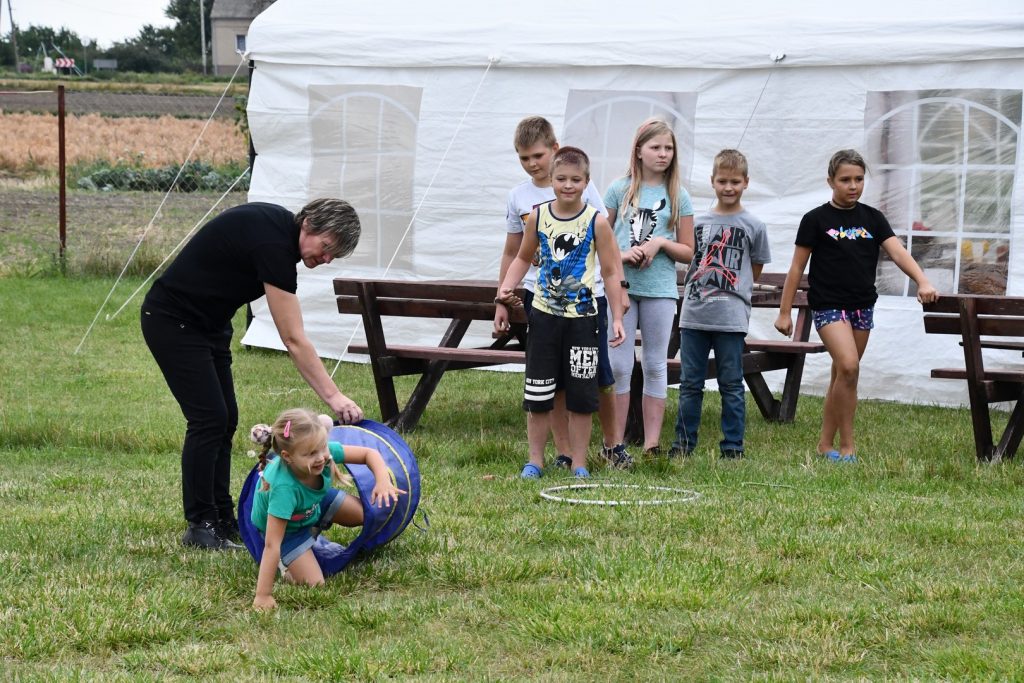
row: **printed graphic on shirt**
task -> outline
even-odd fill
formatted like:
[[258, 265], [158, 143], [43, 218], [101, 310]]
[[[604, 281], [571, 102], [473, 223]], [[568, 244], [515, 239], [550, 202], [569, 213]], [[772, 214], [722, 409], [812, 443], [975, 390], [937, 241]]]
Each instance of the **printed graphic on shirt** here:
[[666, 205], [666, 200], [662, 197], [655, 206], [651, 208], [639, 208], [633, 211], [629, 220], [630, 228], [630, 246], [638, 246], [650, 240], [657, 226], [657, 211], [663, 210]]
[[825, 233], [835, 240], [846, 239], [852, 240], [861, 239], [873, 239], [873, 236], [863, 227], [857, 227], [845, 228], [841, 226], [837, 229], [830, 229]]
[[570, 367], [570, 373], [573, 378], [584, 379], [591, 379], [596, 376], [598, 360], [598, 351], [597, 347], [588, 347], [572, 346], [569, 351]]
[[590, 258], [593, 250], [593, 212], [569, 221], [554, 220], [548, 211], [542, 209], [539, 213], [538, 235], [541, 258], [535, 293], [543, 299], [542, 309], [557, 315], [579, 316], [597, 314], [592, 289], [593, 273], [588, 270]]
[[291, 516], [290, 521], [297, 522], [307, 520], [319, 514], [319, 502], [315, 503], [305, 511], [297, 511]]
[[735, 292], [741, 267], [745, 241], [747, 240], [746, 231], [735, 226], [720, 224], [705, 224], [698, 227], [695, 231], [696, 247], [694, 260], [697, 265], [687, 287], [686, 300], [706, 300], [721, 292]]
[[526, 378], [525, 382], [524, 397], [525, 401], [542, 402], [552, 400], [554, 396], [556, 387], [556, 382], [555, 378], [539, 379]]

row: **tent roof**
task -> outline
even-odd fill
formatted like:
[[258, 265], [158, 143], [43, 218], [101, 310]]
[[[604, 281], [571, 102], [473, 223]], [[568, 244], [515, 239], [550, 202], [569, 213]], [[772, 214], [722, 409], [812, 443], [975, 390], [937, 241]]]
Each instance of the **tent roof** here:
[[606, 0], [556, 4], [545, 0], [519, 0], [515, 3], [495, 3], [465, 0], [387, 0], [365, 1], [278, 0], [253, 21], [248, 36], [249, 56], [257, 61], [317, 65], [350, 65], [387, 67], [480, 66], [491, 60], [504, 67], [613, 66], [638, 65], [679, 68], [754, 68], [772, 66], [774, 57], [784, 54], [783, 66], [853, 65], [1019, 58], [1024, 54], [1024, 4], [1018, 0], [982, 0], [940, 8], [933, 0], [865, 0], [854, 5], [793, 0], [782, 0], [736, 11], [725, 11], [716, 3], [679, 3], [662, 0], [634, 0], [628, 4]]

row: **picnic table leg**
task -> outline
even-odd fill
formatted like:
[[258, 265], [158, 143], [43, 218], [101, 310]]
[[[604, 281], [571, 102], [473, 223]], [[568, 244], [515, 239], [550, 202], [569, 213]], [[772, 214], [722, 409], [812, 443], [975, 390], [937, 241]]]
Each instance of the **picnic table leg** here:
[[1024, 391], [1018, 398], [1009, 418], [1006, 428], [993, 454], [994, 461], [1014, 457], [1024, 435]]
[[744, 374], [744, 379], [750, 391], [751, 395], [763, 416], [767, 421], [778, 421], [779, 410], [780, 402], [773, 395], [761, 373]]
[[794, 421], [802, 378], [802, 373], [804, 368], [805, 356], [801, 354], [793, 354], [790, 360], [790, 364], [787, 369], [781, 399], [777, 404], [774, 421], [782, 423], [790, 423]]
[[641, 364], [639, 360], [635, 360], [630, 385], [630, 398], [624, 435], [624, 442], [629, 444], [642, 445], [644, 441], [643, 402], [643, 373]]
[[398, 417], [399, 411], [393, 378], [385, 370], [380, 360], [386, 352], [386, 345], [379, 312], [376, 302], [375, 289], [373, 283], [365, 282], [359, 284], [359, 294], [363, 323], [380, 410], [382, 422], [389, 424]]
[[988, 397], [983, 386], [984, 370], [977, 324], [977, 313], [975, 301], [968, 299], [961, 299], [959, 303], [960, 320], [963, 343], [968, 390], [976, 449], [976, 455], [979, 460], [990, 460], [995, 455], [988, 402]]
[[[428, 363], [427, 368], [414, 388], [406, 405], [399, 413], [391, 426], [397, 431], [401, 432], [414, 430], [425, 410], [448, 366], [448, 361], [440, 360], [433, 360]], [[439, 345], [443, 347], [458, 347], [470, 325], [471, 320], [462, 320], [456, 319], [451, 322]]]

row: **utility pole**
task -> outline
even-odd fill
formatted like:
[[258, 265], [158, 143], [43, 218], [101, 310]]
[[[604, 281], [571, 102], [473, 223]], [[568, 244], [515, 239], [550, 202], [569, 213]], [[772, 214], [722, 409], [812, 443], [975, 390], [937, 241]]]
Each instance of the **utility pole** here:
[[8, 6], [11, 29], [11, 36], [14, 52], [15, 72], [20, 74], [20, 62], [18, 52], [16, 37], [16, 26], [13, 17], [13, 11], [11, 3], [11, 0], [8, 0]]
[[200, 16], [201, 45], [202, 61], [204, 77], [207, 74], [206, 48], [205, 23], [205, 19], [204, 0], [199, 0]]

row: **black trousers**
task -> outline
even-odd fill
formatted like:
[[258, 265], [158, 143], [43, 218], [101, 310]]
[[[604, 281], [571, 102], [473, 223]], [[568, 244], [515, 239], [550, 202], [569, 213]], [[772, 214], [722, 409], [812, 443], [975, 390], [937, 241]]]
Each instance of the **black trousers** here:
[[230, 490], [231, 447], [238, 420], [238, 411], [231, 372], [230, 342], [233, 334], [230, 324], [222, 331], [213, 333], [198, 330], [184, 322], [142, 306], [141, 325], [144, 338], [187, 422], [181, 458], [183, 507], [186, 520], [197, 523], [232, 518], [235, 512]]

